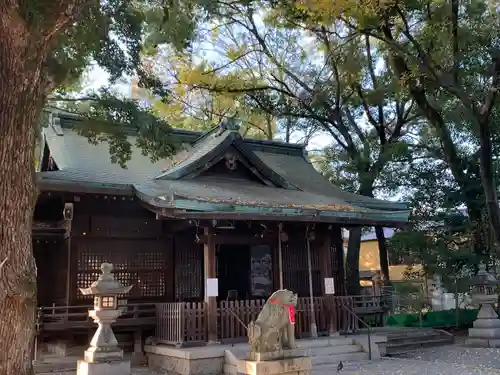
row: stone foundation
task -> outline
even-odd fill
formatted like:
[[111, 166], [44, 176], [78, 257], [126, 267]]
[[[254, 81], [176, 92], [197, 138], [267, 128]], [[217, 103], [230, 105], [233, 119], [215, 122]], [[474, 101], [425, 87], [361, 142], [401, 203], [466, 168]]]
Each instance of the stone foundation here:
[[479, 312], [476, 320], [473, 324], [473, 328], [468, 329], [469, 337], [466, 341], [466, 345], [481, 347], [489, 347], [496, 348], [500, 347], [500, 319], [490, 304], [483, 304]]
[[297, 357], [293, 358], [289, 358], [265, 361], [259, 361], [239, 360], [237, 366], [237, 371], [238, 375], [308, 375], [311, 373], [312, 363], [311, 357]]
[[114, 361], [102, 363], [91, 363], [84, 361], [79, 360], [77, 364], [77, 375], [121, 375], [130, 374], [131, 370], [131, 365], [129, 361]]
[[217, 346], [201, 348], [197, 348], [193, 350], [185, 349], [178, 349], [166, 346], [158, 345], [149, 345], [144, 347], [148, 361], [148, 365], [151, 369], [176, 375], [219, 375], [223, 373], [224, 361], [224, 350]]

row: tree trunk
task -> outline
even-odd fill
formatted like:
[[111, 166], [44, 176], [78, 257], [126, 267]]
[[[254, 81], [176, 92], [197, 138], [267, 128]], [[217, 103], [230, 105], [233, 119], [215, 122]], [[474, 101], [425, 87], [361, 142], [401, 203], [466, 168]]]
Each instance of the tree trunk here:
[[384, 228], [380, 226], [376, 226], [375, 231], [378, 243], [381, 272], [383, 280], [384, 285], [389, 285], [390, 283], [389, 265], [388, 256], [387, 243], [383, 229]]
[[480, 164], [481, 180], [484, 192], [489, 220], [490, 225], [490, 229], [494, 235], [495, 240], [497, 244], [500, 244], [500, 211], [497, 193], [497, 186], [495, 180], [495, 172], [493, 162], [493, 151], [492, 138], [489, 121], [486, 119], [479, 121], [479, 131], [480, 147], [479, 154]]
[[35, 126], [40, 116], [43, 100], [43, 92], [40, 87], [41, 65], [27, 55], [28, 46], [20, 53], [22, 46], [12, 44], [17, 30], [13, 30], [13, 37], [5, 36], [5, 29], [0, 35], [0, 224], [0, 375], [29, 375], [33, 373], [32, 364], [32, 352], [35, 334], [36, 292], [36, 265], [33, 257], [31, 233], [33, 212], [36, 199], [34, 156]]
[[359, 295], [361, 291], [359, 269], [360, 248], [361, 234], [361, 226], [357, 226], [350, 229], [349, 234], [348, 247], [346, 259], [346, 289], [348, 295]]

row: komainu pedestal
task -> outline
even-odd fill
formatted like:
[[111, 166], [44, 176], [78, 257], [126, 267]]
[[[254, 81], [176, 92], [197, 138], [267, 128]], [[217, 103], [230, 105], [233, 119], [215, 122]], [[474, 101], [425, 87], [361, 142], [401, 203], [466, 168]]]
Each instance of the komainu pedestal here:
[[277, 290], [267, 301], [255, 322], [250, 323], [248, 329], [248, 335], [251, 348], [247, 360], [238, 361], [237, 369], [238, 375], [308, 375], [311, 370], [311, 357], [306, 355], [303, 350], [297, 348], [295, 341], [295, 310], [297, 302], [297, 295], [288, 290]]

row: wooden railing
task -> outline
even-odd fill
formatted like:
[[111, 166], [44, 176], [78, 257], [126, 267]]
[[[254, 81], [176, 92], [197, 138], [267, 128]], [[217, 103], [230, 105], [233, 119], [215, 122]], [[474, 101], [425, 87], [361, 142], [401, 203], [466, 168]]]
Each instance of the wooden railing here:
[[[297, 303], [296, 314], [295, 334], [297, 338], [311, 337], [311, 325], [312, 321], [311, 310], [311, 302], [310, 298], [299, 298]], [[318, 334], [322, 335], [327, 334], [329, 327], [329, 322], [331, 317], [327, 312], [327, 306], [323, 297], [313, 297], [313, 308]]]
[[[206, 304], [202, 302], [192, 303], [181, 302], [177, 303], [161, 303], [156, 306], [156, 342], [178, 346], [205, 342], [207, 338]], [[384, 311], [380, 298], [368, 296], [328, 296], [313, 298], [315, 321], [319, 335], [338, 332], [343, 333], [352, 333], [359, 330], [359, 317], [372, 314], [378, 314]], [[265, 299], [253, 300], [219, 301], [217, 308], [217, 317], [218, 339], [222, 342], [241, 342], [247, 340], [247, 326], [251, 321], [256, 319], [266, 301]], [[311, 337], [311, 317], [310, 298], [299, 298], [296, 310], [296, 338]]]
[[[49, 331], [61, 331], [70, 329], [91, 328], [96, 325], [88, 315], [88, 311], [94, 306], [83, 305], [77, 306], [54, 306], [48, 307], [39, 307], [37, 315], [37, 322], [40, 332]], [[122, 314], [113, 325], [113, 327], [131, 327], [154, 326], [155, 322], [155, 303], [130, 303], [120, 307]]]
[[[131, 303], [121, 306], [122, 314], [113, 325], [117, 328], [148, 327], [156, 327], [156, 339], [160, 342], [172, 345], [182, 345], [187, 342], [192, 343], [205, 342], [207, 338], [206, 306], [204, 302], [178, 303]], [[373, 315], [382, 315], [387, 309], [383, 298], [374, 296], [313, 297], [315, 319], [319, 334], [339, 332], [344, 333], [355, 332], [359, 329], [357, 320], [347, 311], [354, 311], [356, 315], [362, 318]], [[242, 301], [222, 301], [218, 303], [217, 313], [218, 327], [218, 338], [222, 341], [243, 341], [247, 339], [246, 327], [250, 321], [255, 320], [264, 305], [265, 300], [246, 300]], [[38, 308], [37, 321], [39, 332], [46, 332], [88, 328], [93, 328], [96, 324], [88, 317], [88, 311], [93, 307], [88, 305], [72, 306], [55, 306]], [[299, 298], [296, 311], [296, 337], [301, 338], [310, 336], [311, 319], [310, 298]]]
[[180, 346], [187, 342], [192, 343], [205, 342], [207, 329], [206, 320], [206, 306], [204, 302], [179, 302], [177, 303], [160, 303], [156, 305], [156, 325], [155, 338], [157, 342], [171, 345]]
[[217, 310], [218, 326], [218, 336], [221, 341], [245, 341], [247, 337], [247, 332], [246, 328], [250, 322], [255, 320], [265, 304], [266, 300], [264, 299], [257, 300], [247, 300], [225, 301], [219, 301]]

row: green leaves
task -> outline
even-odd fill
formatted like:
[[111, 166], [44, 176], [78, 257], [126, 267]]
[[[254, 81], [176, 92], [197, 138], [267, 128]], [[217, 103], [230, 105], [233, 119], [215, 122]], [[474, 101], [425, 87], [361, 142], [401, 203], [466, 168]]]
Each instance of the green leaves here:
[[170, 126], [149, 109], [141, 106], [136, 102], [119, 96], [104, 89], [89, 96], [84, 103], [76, 102], [68, 108], [86, 120], [77, 125], [76, 129], [80, 135], [86, 136], [91, 143], [108, 142], [111, 160], [126, 169], [126, 164], [131, 158], [132, 150], [129, 135], [135, 135], [136, 143], [144, 155], [149, 155], [153, 162], [171, 156], [178, 144], [176, 139], [172, 136]]

